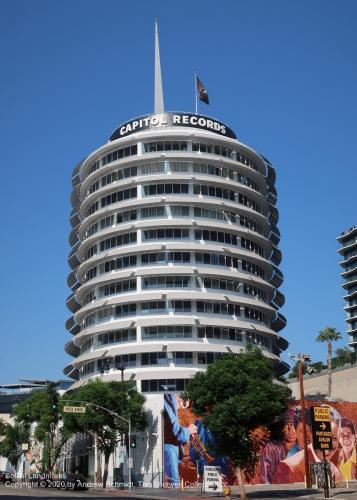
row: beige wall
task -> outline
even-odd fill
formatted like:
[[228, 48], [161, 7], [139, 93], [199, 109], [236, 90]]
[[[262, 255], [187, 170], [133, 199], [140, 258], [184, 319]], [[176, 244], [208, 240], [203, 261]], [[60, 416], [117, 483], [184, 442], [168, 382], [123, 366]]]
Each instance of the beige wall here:
[[[357, 366], [344, 365], [344, 367], [333, 370], [332, 375], [332, 384], [331, 399], [352, 402], [357, 402]], [[327, 370], [324, 370], [318, 374], [308, 375], [304, 375], [304, 387], [305, 397], [311, 396], [322, 397], [322, 396], [327, 397], [328, 379]], [[292, 392], [292, 396], [296, 399], [300, 398], [299, 384], [297, 379], [291, 379], [288, 384]]]

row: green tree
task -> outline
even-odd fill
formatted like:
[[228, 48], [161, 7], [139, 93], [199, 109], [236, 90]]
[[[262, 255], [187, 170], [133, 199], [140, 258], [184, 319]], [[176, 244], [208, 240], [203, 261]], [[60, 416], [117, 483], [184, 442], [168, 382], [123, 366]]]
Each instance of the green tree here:
[[24, 424], [15, 423], [14, 425], [0, 421], [0, 435], [1, 439], [0, 444], [0, 456], [6, 457], [9, 461], [13, 468], [16, 469], [19, 460], [23, 453], [22, 447], [22, 443], [29, 443], [29, 426]]
[[316, 341], [321, 342], [327, 342], [328, 348], [328, 356], [327, 360], [328, 368], [328, 399], [332, 398], [331, 397], [332, 373], [332, 342], [342, 339], [341, 333], [336, 331], [336, 329], [328, 326], [323, 330], [319, 331]]
[[189, 383], [183, 397], [190, 400], [195, 415], [203, 417], [203, 424], [213, 432], [217, 442], [215, 451], [220, 454], [228, 456], [236, 465], [237, 478], [241, 487], [241, 498], [246, 498], [243, 483], [242, 467], [252, 470], [257, 460], [261, 442], [257, 437], [256, 432], [259, 426], [264, 426], [276, 437], [282, 433], [283, 420], [281, 416], [287, 409], [291, 390], [284, 384], [275, 382], [273, 372], [268, 362], [259, 349], [249, 349], [245, 354], [235, 355], [226, 355], [208, 367], [207, 371], [197, 373]]
[[[119, 382], [114, 381], [105, 383], [97, 379], [89, 383], [70, 394], [67, 398], [69, 401], [65, 404], [72, 405], [78, 405], [77, 401], [89, 402], [103, 407], [127, 419], [131, 418], [132, 432], [144, 430], [147, 424], [146, 413], [144, 406], [145, 399], [143, 395], [137, 391], [135, 383], [129, 381]], [[85, 413], [81, 414], [64, 414], [64, 426], [74, 432], [85, 432], [94, 433], [97, 439], [98, 446], [100, 450], [104, 455], [103, 487], [106, 487], [109, 459], [120, 440], [120, 435], [126, 435], [126, 444], [128, 448], [128, 426], [126, 422], [112, 414], [87, 404]]]
[[[298, 378], [298, 362], [296, 362], [292, 368], [288, 376], [288, 379], [297, 378]], [[304, 375], [307, 373], [307, 366], [304, 362], [302, 365], [303, 376]]]
[[348, 363], [352, 363], [355, 362], [355, 354], [347, 347], [343, 347], [341, 348], [337, 348], [335, 351], [336, 357], [332, 359], [332, 365], [333, 367], [337, 367], [342, 366]]
[[34, 437], [43, 444], [42, 464], [43, 470], [49, 472], [53, 471], [55, 465], [63, 446], [71, 434], [61, 423], [61, 411], [59, 403], [59, 398], [54, 383], [48, 383], [46, 389], [33, 392], [29, 398], [15, 406], [15, 418], [16, 422], [26, 425], [36, 423], [34, 433]]

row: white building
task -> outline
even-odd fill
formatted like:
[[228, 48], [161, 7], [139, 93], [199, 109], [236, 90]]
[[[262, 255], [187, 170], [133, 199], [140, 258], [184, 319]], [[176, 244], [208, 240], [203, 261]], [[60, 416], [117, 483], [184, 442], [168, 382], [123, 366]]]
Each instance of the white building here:
[[346, 302], [345, 308], [346, 314], [346, 320], [348, 327], [347, 331], [349, 338], [349, 345], [352, 350], [356, 352], [357, 350], [357, 226], [353, 226], [342, 233], [337, 239], [341, 246], [338, 250], [343, 259], [340, 263], [343, 269], [341, 276], [344, 280], [342, 286], [345, 291], [344, 299]]
[[233, 131], [218, 120], [193, 113], [169, 113], [164, 111], [157, 29], [156, 31], [155, 58], [155, 113], [134, 119], [118, 127], [112, 134], [108, 142], [92, 153], [75, 168], [72, 178], [73, 187], [69, 263], [72, 269], [67, 281], [73, 292], [66, 302], [72, 313], [65, 326], [73, 336], [64, 349], [74, 358], [63, 372], [74, 379], [73, 389], [98, 376], [105, 380], [134, 380], [139, 391], [145, 393], [152, 418], [149, 432], [139, 437], [139, 446], [134, 457], [136, 475], [150, 482], [162, 469], [161, 416], [164, 392], [182, 392], [190, 378], [224, 353], [243, 353], [248, 343], [259, 346], [279, 375], [290, 369], [279, 357], [289, 343], [279, 334], [287, 322], [279, 311], [285, 299], [278, 289], [284, 279], [278, 267], [281, 261], [274, 169], [270, 162], [237, 139]]
[[90, 378], [100, 376], [105, 380], [120, 380], [124, 368], [124, 378], [135, 380], [139, 390], [146, 394], [161, 394], [165, 391], [182, 391], [187, 380], [222, 354], [243, 352], [247, 343], [258, 344], [279, 373], [285, 373], [289, 368], [278, 356], [288, 343], [279, 333], [286, 323], [279, 311], [285, 300], [278, 290], [283, 278], [279, 268], [281, 254], [278, 248], [279, 238], [274, 169], [266, 159], [236, 139], [234, 133], [219, 121], [188, 113], [165, 113], [145, 116], [121, 125], [111, 136], [109, 142], [98, 149], [76, 167], [73, 173], [71, 252], [69, 260], [72, 270], [67, 281], [73, 292], [66, 302], [73, 314], [65, 325], [73, 336], [64, 349], [75, 358], [65, 369], [65, 374], [75, 379], [74, 389]]

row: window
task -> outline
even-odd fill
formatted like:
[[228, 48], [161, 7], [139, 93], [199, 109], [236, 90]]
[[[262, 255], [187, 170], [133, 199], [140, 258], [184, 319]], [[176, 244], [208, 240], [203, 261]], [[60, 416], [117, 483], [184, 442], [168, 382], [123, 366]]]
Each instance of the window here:
[[[207, 277], [203, 277], [202, 280], [203, 286], [206, 288], [229, 291], [232, 292], [238, 292], [241, 284], [239, 281], [222, 279]], [[200, 279], [196, 277], [196, 287], [200, 288]]]
[[202, 364], [206, 365], [214, 363], [217, 360], [221, 357], [222, 357], [223, 353], [205, 352], [198, 352], [198, 364]]
[[99, 242], [100, 246], [100, 251], [103, 251], [120, 246], [136, 243], [137, 239], [137, 233], [135, 232], [131, 232], [129, 233], [125, 233], [115, 236], [106, 239]]
[[144, 314], [152, 314], [156, 313], [165, 312], [166, 310], [166, 302], [163, 300], [157, 300], [155, 301], [142, 302], [141, 305], [141, 312]]
[[161, 264], [168, 263], [190, 263], [190, 252], [160, 252], [158, 253], [150, 253], [142, 254], [141, 261], [143, 265], [148, 265], [157, 263]]
[[154, 352], [152, 353], [143, 353], [141, 356], [141, 364], [142, 366], [155, 365], [161, 365], [165, 366], [168, 365], [167, 357], [166, 352]]
[[245, 307], [244, 310], [245, 314], [245, 318], [256, 321], [262, 323], [267, 324], [267, 318], [265, 314], [258, 310], [247, 307]]
[[136, 328], [131, 328], [129, 329], [124, 329], [116, 330], [99, 334], [97, 337], [98, 346], [100, 347], [104, 345], [115, 343], [120, 343], [131, 342], [136, 341]]
[[141, 175], [152, 175], [157, 173], [161, 173], [165, 172], [165, 164], [164, 162], [156, 163], [152, 162], [154, 163], [146, 163], [142, 165], [141, 166]]
[[198, 337], [203, 338], [223, 340], [228, 340], [236, 342], [242, 342], [242, 334], [241, 330], [234, 328], [215, 327], [205, 326], [199, 326], [198, 329]]
[[137, 176], [137, 166], [130, 166], [132, 167], [128, 167], [117, 170], [106, 175], [102, 177], [101, 178], [101, 183], [102, 187], [119, 180], [135, 176]]
[[137, 211], [135, 210], [130, 210], [118, 213], [117, 214], [117, 224], [119, 224], [131, 221], [137, 219]]
[[100, 229], [102, 230], [108, 227], [109, 227], [113, 226], [114, 220], [114, 216], [113, 215], [100, 219]]
[[169, 303], [169, 308], [173, 310], [175, 313], [186, 312], [191, 312], [191, 301], [181, 300], [170, 300]]
[[242, 270], [248, 272], [248, 273], [256, 275], [262, 278], [263, 279], [265, 279], [265, 271], [260, 267], [255, 264], [245, 260], [242, 260]]
[[242, 237], [241, 240], [241, 247], [245, 249], [249, 250], [256, 253], [262, 257], [264, 257], [264, 251], [262, 247], [254, 242], [248, 239]]
[[182, 142], [176, 141], [161, 141], [159, 142], [152, 142], [144, 143], [144, 152], [147, 153], [165, 151], [187, 151], [187, 142], [181, 141]]
[[171, 212], [173, 217], [178, 217], [185, 216], [183, 217], [189, 216], [189, 206], [171, 206]]
[[243, 293], [251, 296], [256, 297], [261, 300], [266, 301], [266, 293], [257, 287], [249, 284], [244, 283], [243, 286]]
[[123, 158], [137, 154], [137, 145], [134, 145], [116, 150], [104, 156], [89, 166], [89, 173], [90, 174], [109, 163]]
[[190, 276], [179, 276], [171, 275], [169, 276], [152, 276], [148, 277], [144, 276], [142, 284], [143, 288], [182, 288], [190, 286]]
[[103, 297], [113, 295], [130, 292], [136, 290], [136, 279], [131, 279], [129, 280], [124, 280], [111, 283], [106, 285], [99, 288], [99, 297]]
[[187, 339], [192, 338], [192, 327], [184, 325], [164, 325], [160, 326], [156, 326], [144, 327], [142, 332], [142, 336], [143, 340], [149, 340], [172, 339], [178, 339], [176, 338]]
[[125, 304], [119, 305], [115, 307], [115, 317], [122, 317], [136, 315], [136, 303], [128, 303], [130, 304]]
[[224, 244], [228, 244], [232, 245], [237, 246], [237, 236], [234, 234], [217, 231], [202, 230], [196, 229], [194, 233], [195, 235], [195, 239], [198, 240], [218, 242]]
[[213, 164], [195, 163], [193, 165], [193, 172], [203, 174], [214, 175], [219, 176], [233, 180], [234, 180], [234, 171], [230, 169], [217, 166]]
[[223, 198], [228, 200], [235, 201], [235, 192], [230, 190], [220, 188], [213, 186], [194, 184], [193, 187], [193, 193], [195, 194], [214, 197]]
[[240, 316], [240, 306], [236, 304], [233, 304], [225, 302], [219, 303], [221, 302], [213, 302], [197, 301], [196, 303], [197, 313], [215, 314]]
[[137, 196], [137, 189], [135, 186], [134, 188], [126, 189], [120, 191], [114, 192], [106, 196], [101, 198], [101, 208], [102, 208], [111, 204], [122, 201], [127, 199], [136, 198]]
[[165, 207], [163, 206], [156, 206], [158, 207], [153, 207], [142, 208], [141, 211], [141, 218], [146, 218], [165, 217]]
[[159, 239], [183, 239], [189, 237], [189, 229], [173, 228], [164, 228], [161, 229], [144, 230], [143, 234], [145, 240]]
[[237, 258], [219, 254], [206, 252], [204, 253], [199, 252], [195, 252], [195, 262], [201, 264], [227, 267], [231, 268], [232, 267], [238, 269], [239, 267], [239, 262]]
[[187, 379], [156, 379], [152, 380], [141, 380], [141, 390], [143, 393], [154, 392], [168, 392], [179, 391], [181, 392], [185, 390], [186, 385], [188, 381]]
[[121, 257], [107, 261], [101, 264], [100, 265], [100, 274], [106, 273], [117, 270], [130, 267], [135, 267], [137, 263], [137, 259], [136, 255], [130, 255], [132, 256]]
[[137, 153], [137, 145], [122, 148], [114, 151], [102, 157], [102, 166], [104, 166], [107, 164], [112, 162], [132, 155], [136, 155]]
[[188, 172], [189, 170], [189, 163], [185, 162], [171, 162], [170, 164], [172, 173], [173, 172]]
[[150, 184], [144, 186], [144, 196], [153, 196], [167, 194], [188, 194], [189, 190], [188, 188], [188, 184]]

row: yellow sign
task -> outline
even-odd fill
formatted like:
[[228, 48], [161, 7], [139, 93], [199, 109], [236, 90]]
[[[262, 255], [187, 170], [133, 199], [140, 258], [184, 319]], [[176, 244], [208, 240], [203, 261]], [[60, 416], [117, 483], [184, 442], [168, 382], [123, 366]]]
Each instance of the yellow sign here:
[[322, 422], [330, 422], [330, 409], [326, 407], [314, 407], [314, 419], [317, 423], [318, 421]]
[[86, 409], [86, 407], [84, 406], [64, 406], [63, 408], [63, 412], [66, 413], [85, 413]]

